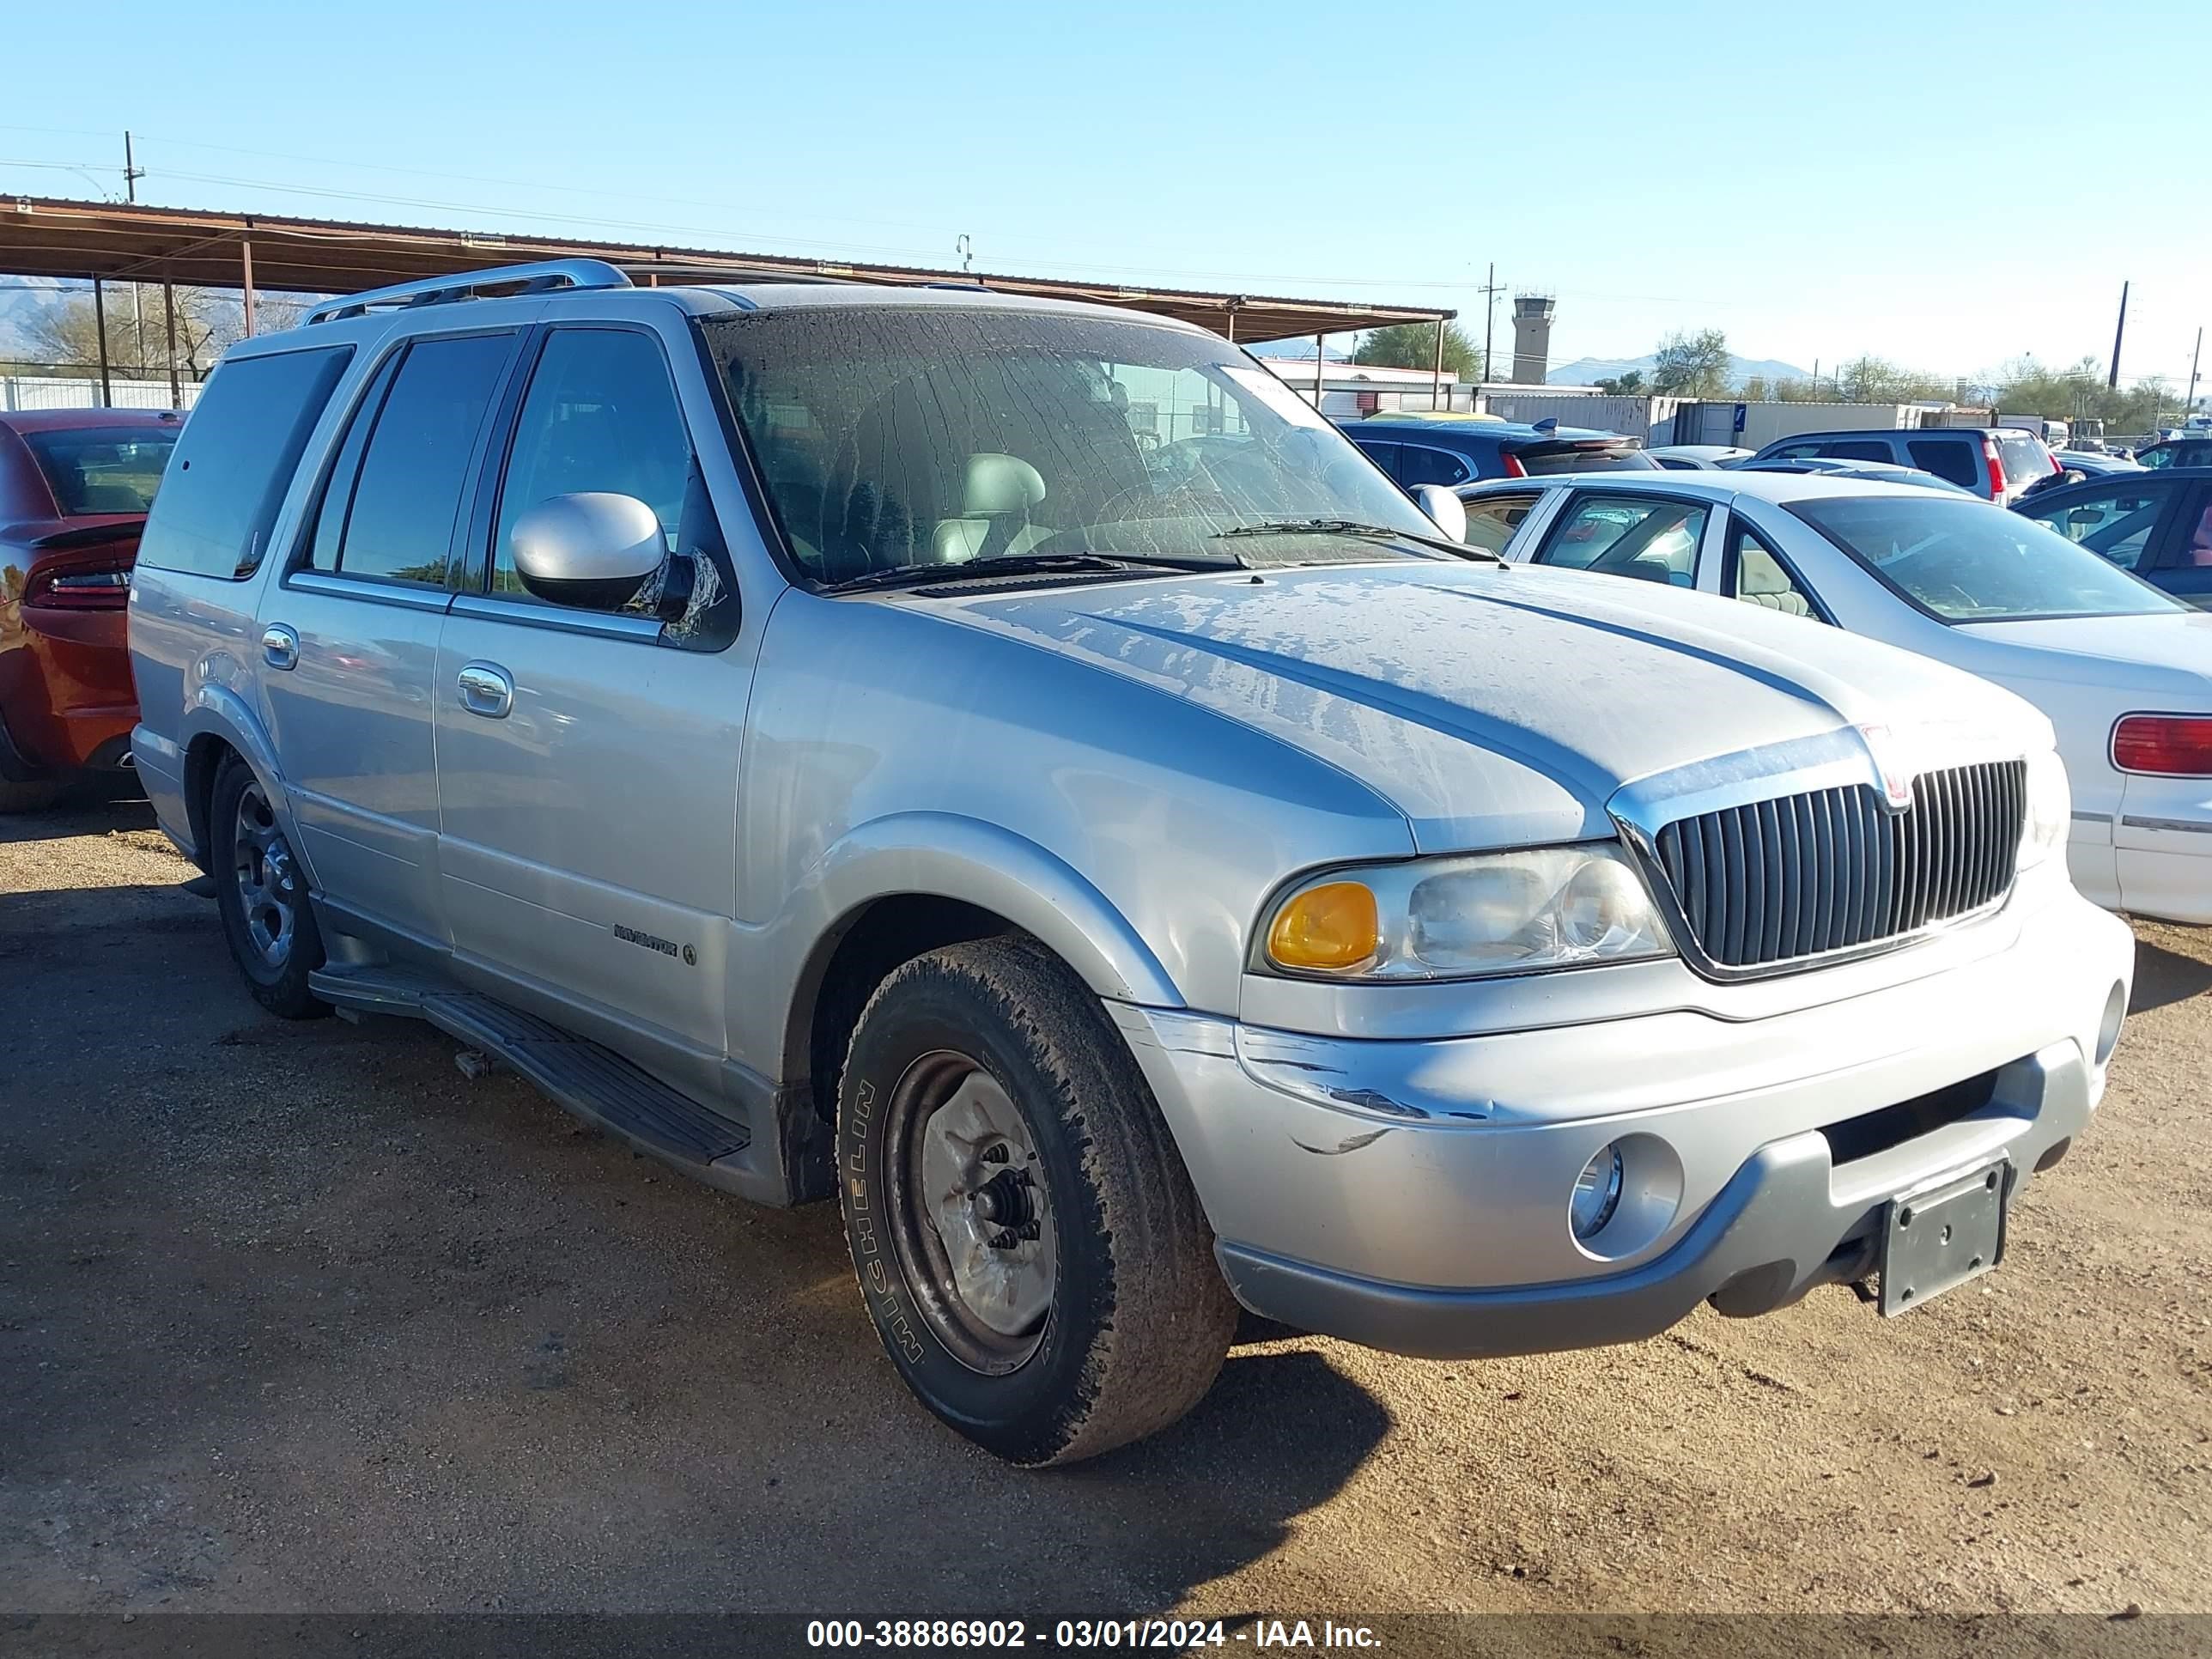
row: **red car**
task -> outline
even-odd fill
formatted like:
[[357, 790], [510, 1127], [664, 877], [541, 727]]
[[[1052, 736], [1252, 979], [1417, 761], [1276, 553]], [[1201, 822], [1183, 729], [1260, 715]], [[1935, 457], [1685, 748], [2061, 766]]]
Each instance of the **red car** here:
[[126, 778], [137, 704], [125, 637], [131, 573], [144, 520], [183, 421], [174, 413], [102, 408], [0, 412], [0, 811], [21, 811], [46, 805], [73, 781]]

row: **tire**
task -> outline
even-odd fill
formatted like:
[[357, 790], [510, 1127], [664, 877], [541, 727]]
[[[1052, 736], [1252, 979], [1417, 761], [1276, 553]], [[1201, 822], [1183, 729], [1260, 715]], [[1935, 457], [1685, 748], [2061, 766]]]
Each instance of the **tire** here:
[[[883, 981], [860, 1015], [838, 1088], [839, 1200], [864, 1302], [894, 1364], [921, 1401], [950, 1426], [997, 1455], [1027, 1467], [1075, 1462], [1151, 1434], [1177, 1420], [1204, 1395], [1220, 1370], [1239, 1311], [1212, 1258], [1212, 1236], [1172, 1139], [1140, 1071], [1093, 994], [1054, 956], [1027, 939], [994, 938], [946, 946], [905, 963]], [[976, 1129], [1012, 1108], [1019, 1123], [994, 1140]], [[1017, 1331], [1038, 1286], [1049, 1285], [1043, 1313]], [[975, 1237], [995, 1228], [994, 1243], [977, 1249]]]
[[40, 811], [54, 805], [64, 793], [64, 785], [58, 781], [41, 779], [20, 782], [0, 781], [0, 816]]
[[300, 1019], [325, 1016], [331, 1010], [309, 990], [308, 976], [325, 963], [325, 952], [303, 877], [260, 783], [249, 766], [234, 756], [225, 762], [213, 787], [209, 816], [210, 867], [226, 941], [257, 1002], [283, 1018]]

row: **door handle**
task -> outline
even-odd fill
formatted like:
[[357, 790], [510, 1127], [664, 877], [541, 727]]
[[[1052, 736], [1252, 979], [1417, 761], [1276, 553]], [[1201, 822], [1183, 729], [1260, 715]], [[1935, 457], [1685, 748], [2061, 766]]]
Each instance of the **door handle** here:
[[458, 686], [462, 706], [470, 713], [490, 719], [505, 718], [512, 710], [514, 686], [508, 672], [495, 664], [477, 661], [465, 664], [458, 673]]
[[297, 665], [299, 643], [297, 635], [291, 627], [281, 623], [272, 623], [265, 627], [262, 639], [262, 647], [265, 661], [270, 667], [289, 672]]

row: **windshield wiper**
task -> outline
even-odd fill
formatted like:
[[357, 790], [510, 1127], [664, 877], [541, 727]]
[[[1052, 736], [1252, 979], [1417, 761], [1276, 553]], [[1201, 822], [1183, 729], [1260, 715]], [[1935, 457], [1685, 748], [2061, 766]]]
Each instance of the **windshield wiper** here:
[[1409, 543], [1462, 558], [1483, 559], [1503, 564], [1501, 556], [1484, 549], [1449, 540], [1358, 520], [1316, 518], [1302, 520], [1270, 520], [1237, 526], [1212, 533], [1219, 538], [1300, 535], [1335, 536], [1366, 540]]
[[1015, 576], [1036, 574], [1121, 574], [1149, 569], [1203, 571], [1242, 568], [1242, 559], [1081, 552], [1071, 553], [1000, 555], [959, 562], [907, 564], [866, 573], [830, 586], [827, 592], [842, 592], [967, 580], [980, 577]]

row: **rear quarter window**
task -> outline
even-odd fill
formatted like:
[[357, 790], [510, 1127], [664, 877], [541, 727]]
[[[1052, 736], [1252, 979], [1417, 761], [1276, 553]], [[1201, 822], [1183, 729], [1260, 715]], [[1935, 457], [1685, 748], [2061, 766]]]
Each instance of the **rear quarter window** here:
[[137, 558], [141, 566], [240, 580], [259, 567], [276, 518], [305, 446], [353, 352], [349, 345], [231, 360], [211, 377], [179, 438], [149, 516]]
[[1910, 441], [1907, 448], [1913, 465], [1966, 489], [1978, 490], [1981, 482], [1977, 460], [1978, 442], [1960, 439], [1923, 438]]

